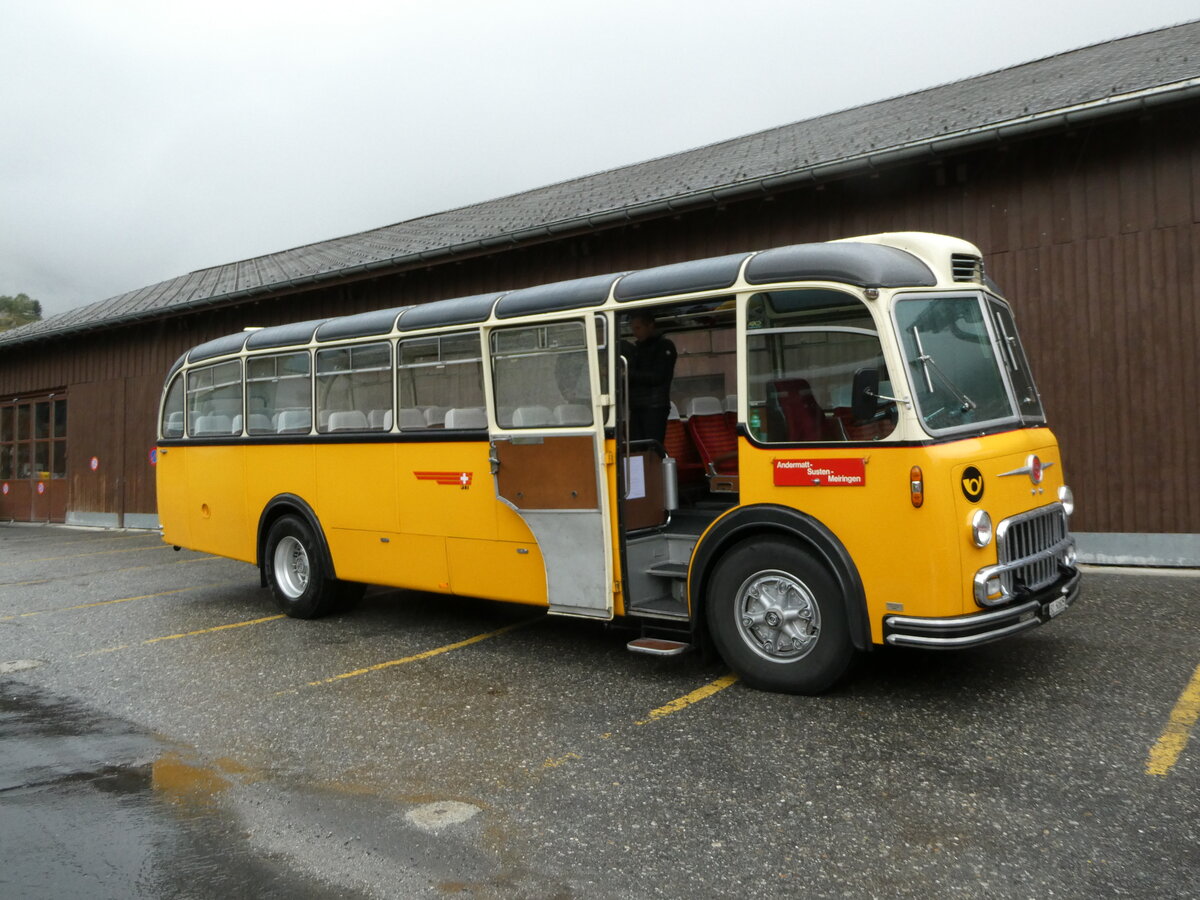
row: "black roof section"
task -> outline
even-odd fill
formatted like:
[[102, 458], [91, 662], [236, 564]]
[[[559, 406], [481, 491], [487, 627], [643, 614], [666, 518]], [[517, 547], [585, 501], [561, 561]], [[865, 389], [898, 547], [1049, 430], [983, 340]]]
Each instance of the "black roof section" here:
[[421, 329], [483, 322], [489, 317], [496, 302], [503, 294], [490, 293], [472, 296], [435, 301], [410, 308], [400, 316], [399, 327], [401, 331], [411, 331]]
[[1091, 120], [1200, 97], [1200, 20], [1074, 50], [1017, 66], [660, 158], [368, 231], [189, 273], [0, 334], [1, 346], [136, 322], [347, 278], [436, 263], [447, 258], [504, 248], [772, 192], [783, 187], [851, 176], [879, 166], [967, 148], [1022, 134], [1042, 133]]
[[685, 293], [724, 289], [732, 286], [737, 279], [741, 266], [749, 254], [741, 253], [725, 256], [684, 262], [643, 270], [626, 275], [617, 285], [614, 294], [615, 299], [622, 302]]
[[349, 316], [334, 318], [327, 321], [318, 328], [316, 334], [318, 340], [323, 341], [364, 337], [389, 334], [395, 325], [397, 318], [412, 307], [408, 306], [389, 309], [372, 311]]
[[745, 279], [751, 284], [796, 280], [829, 280], [865, 287], [936, 286], [937, 278], [925, 263], [913, 255], [897, 248], [869, 243], [846, 242], [795, 245], [768, 250], [754, 256], [746, 266]]
[[264, 349], [310, 343], [316, 329], [328, 320], [320, 319], [263, 328], [251, 333], [246, 343], [246, 348], [251, 350], [258, 349]]
[[244, 345], [249, 333], [245, 332], [240, 332], [227, 335], [208, 341], [193, 348], [187, 355], [188, 361], [192, 363], [214, 357], [240, 351]]
[[621, 274], [607, 274], [536, 286], [511, 292], [503, 296], [496, 305], [496, 317], [509, 318], [523, 315], [598, 306], [607, 300], [614, 281], [619, 278]]

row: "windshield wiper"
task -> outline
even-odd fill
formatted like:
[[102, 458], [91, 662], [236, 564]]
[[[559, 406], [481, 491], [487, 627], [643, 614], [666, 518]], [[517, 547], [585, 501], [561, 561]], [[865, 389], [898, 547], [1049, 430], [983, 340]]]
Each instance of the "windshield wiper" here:
[[924, 349], [918, 327], [913, 325], [912, 330], [919, 354], [918, 359], [922, 364], [924, 377], [929, 394], [934, 392], [931, 374], [936, 374], [942, 382], [961, 403], [961, 411], [966, 412], [977, 408], [977, 404], [962, 391], [957, 386], [943, 371], [936, 362]]

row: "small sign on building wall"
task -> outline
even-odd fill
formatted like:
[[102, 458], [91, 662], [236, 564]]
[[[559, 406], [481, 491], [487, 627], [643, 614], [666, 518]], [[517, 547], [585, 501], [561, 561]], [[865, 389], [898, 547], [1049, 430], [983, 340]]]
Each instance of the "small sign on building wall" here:
[[94, 456], [90, 458], [89, 467], [93, 472], [98, 470], [99, 466], [99, 461], [98, 457]]

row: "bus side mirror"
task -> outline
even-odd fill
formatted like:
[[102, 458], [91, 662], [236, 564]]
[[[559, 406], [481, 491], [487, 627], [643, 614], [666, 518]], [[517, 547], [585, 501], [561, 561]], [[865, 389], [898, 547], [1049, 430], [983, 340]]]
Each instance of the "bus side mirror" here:
[[851, 403], [851, 414], [855, 422], [866, 422], [872, 420], [877, 414], [879, 407], [878, 393], [879, 389], [879, 376], [877, 368], [863, 368], [856, 371], [853, 379]]

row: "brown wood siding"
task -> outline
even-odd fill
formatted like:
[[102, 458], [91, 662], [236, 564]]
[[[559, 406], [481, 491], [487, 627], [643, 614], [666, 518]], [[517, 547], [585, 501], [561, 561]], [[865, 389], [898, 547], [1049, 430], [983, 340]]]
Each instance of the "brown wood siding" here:
[[[267, 325], [523, 286], [745, 250], [891, 230], [927, 230], [959, 235], [982, 246], [991, 272], [1013, 303], [1080, 508], [1073, 523], [1079, 531], [1200, 533], [1200, 494], [1192, 474], [1200, 469], [1200, 327], [1194, 261], [1200, 247], [1200, 109], [1195, 105], [888, 170], [835, 183], [689, 212], [582, 236], [558, 239], [337, 286], [299, 292], [30, 348], [0, 350], [0, 396], [66, 387], [70, 393], [71, 510], [152, 512], [154, 476], [146, 460], [162, 374], [188, 346], [251, 325]], [[90, 482], [77, 468], [101, 443], [128, 477], [119, 491]]]

